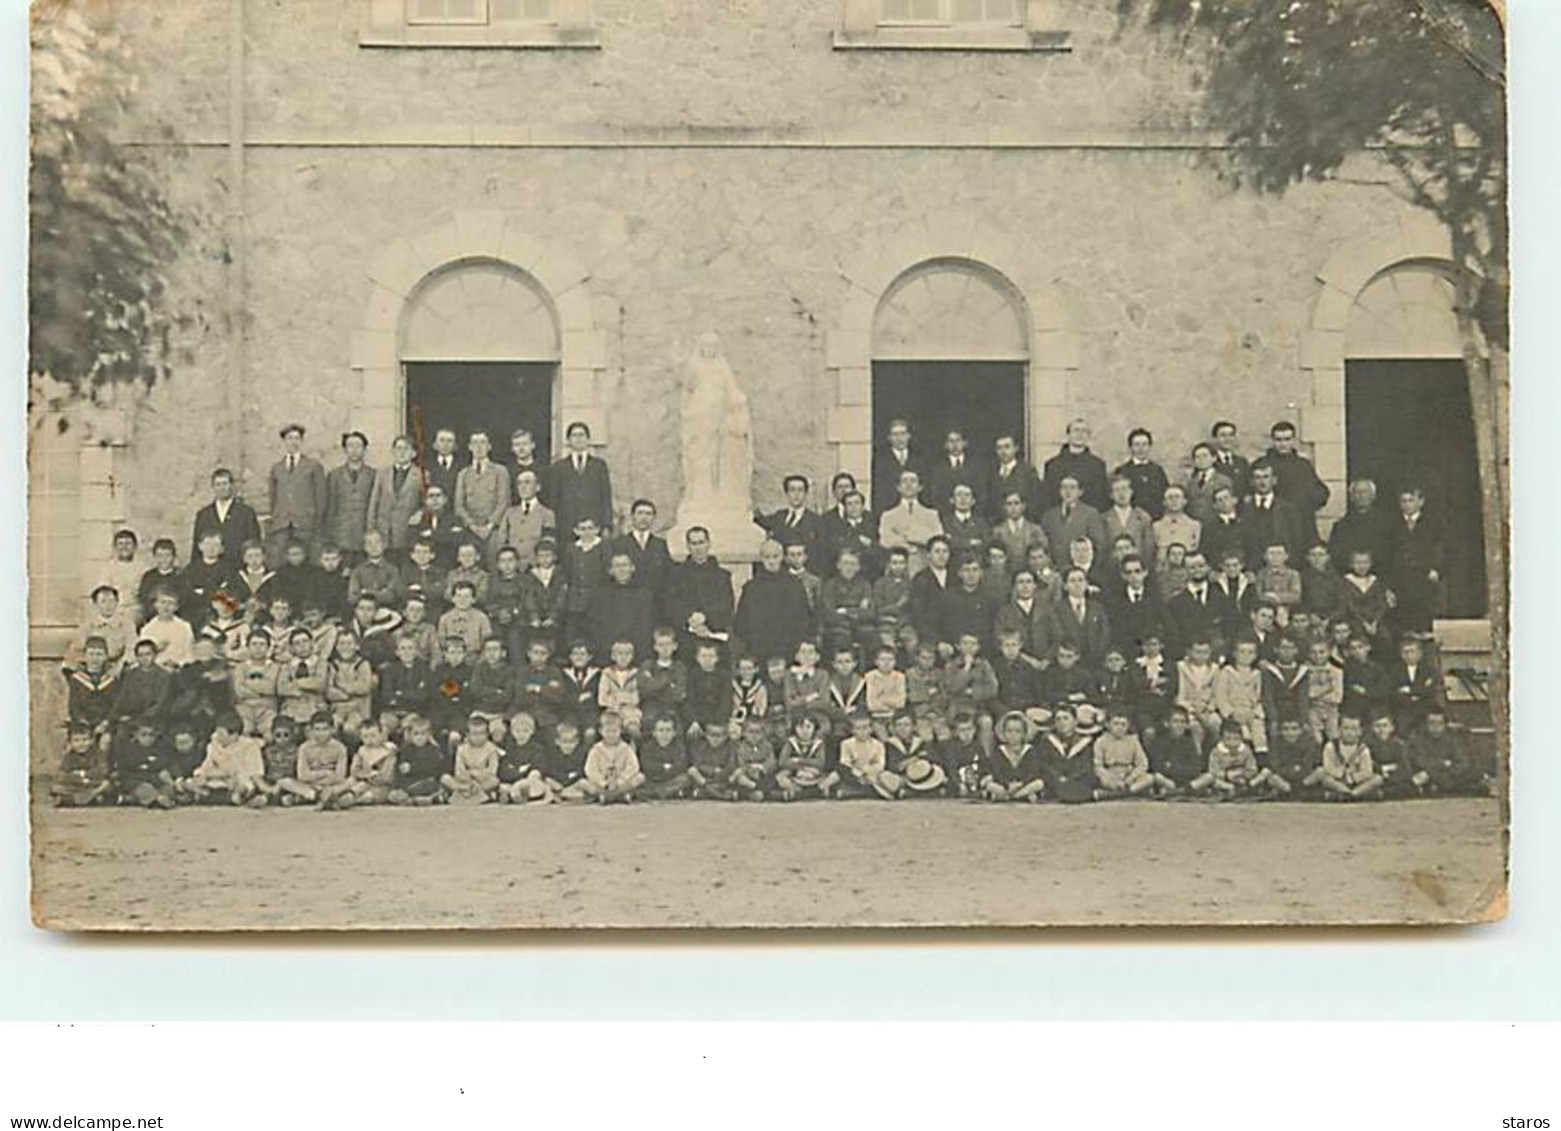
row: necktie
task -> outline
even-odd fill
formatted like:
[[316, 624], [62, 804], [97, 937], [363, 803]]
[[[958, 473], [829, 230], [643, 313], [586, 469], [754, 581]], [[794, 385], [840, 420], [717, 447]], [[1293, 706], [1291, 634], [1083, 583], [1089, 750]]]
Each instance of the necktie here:
[[528, 516], [531, 508], [531, 502], [528, 500], [522, 503], [522, 512], [523, 516]]
[[288, 469], [290, 473], [296, 470], [297, 458], [295, 455], [288, 455]]
[[585, 462], [583, 457], [576, 456], [574, 460], [575, 469], [578, 473], [583, 471]]

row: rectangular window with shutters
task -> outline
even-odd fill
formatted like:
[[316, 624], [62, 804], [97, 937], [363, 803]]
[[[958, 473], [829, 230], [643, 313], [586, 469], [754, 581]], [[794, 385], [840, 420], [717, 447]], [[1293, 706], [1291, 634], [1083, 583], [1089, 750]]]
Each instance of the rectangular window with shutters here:
[[592, 0], [370, 0], [366, 6], [367, 21], [359, 37], [359, 46], [374, 48], [391, 47], [597, 49], [602, 45], [592, 13]]
[[1022, 0], [882, 0], [879, 22], [881, 26], [969, 27], [1023, 27]]

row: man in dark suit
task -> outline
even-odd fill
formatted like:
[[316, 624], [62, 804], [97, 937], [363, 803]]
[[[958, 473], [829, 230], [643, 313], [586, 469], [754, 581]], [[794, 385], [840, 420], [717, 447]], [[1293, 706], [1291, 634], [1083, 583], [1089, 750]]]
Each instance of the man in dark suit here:
[[1200, 536], [1200, 546], [1211, 568], [1218, 569], [1229, 551], [1237, 551], [1245, 562], [1249, 543], [1233, 488], [1221, 486], [1215, 489], [1212, 502], [1213, 512], [1209, 520], [1203, 524]]
[[1304, 521], [1309, 541], [1317, 537], [1316, 515], [1330, 498], [1330, 491], [1317, 474], [1313, 464], [1297, 451], [1297, 429], [1290, 421], [1279, 421], [1271, 427], [1272, 446], [1263, 459], [1274, 471], [1274, 493], [1294, 506]]
[[1230, 481], [1238, 499], [1245, 497], [1249, 489], [1249, 461], [1240, 455], [1237, 425], [1228, 420], [1216, 421], [1211, 430], [1211, 435], [1214, 441], [1215, 469]]
[[300, 541], [312, 555], [322, 524], [326, 499], [325, 473], [321, 464], [301, 451], [305, 433], [304, 425], [290, 422], [278, 432], [284, 445], [284, 455], [271, 469], [268, 477], [270, 528], [268, 559], [274, 569], [284, 561], [287, 542]]
[[559, 540], [567, 543], [573, 539], [575, 525], [584, 518], [594, 519], [604, 536], [610, 535], [614, 527], [611, 478], [607, 462], [590, 453], [591, 431], [587, 423], [576, 421], [568, 425], [565, 436], [568, 452], [550, 467], [543, 494], [557, 518]]
[[1169, 597], [1165, 608], [1172, 638], [1167, 651], [1179, 659], [1193, 640], [1208, 640], [1213, 641], [1216, 655], [1220, 654], [1224, 633], [1224, 625], [1229, 623], [1233, 614], [1227, 597], [1210, 582], [1208, 561], [1202, 551], [1187, 554], [1186, 558], [1189, 580], [1184, 590]]
[[547, 467], [537, 459], [535, 438], [530, 430], [522, 428], [513, 431], [510, 438], [510, 457], [505, 464], [508, 469], [512, 497], [518, 497], [518, 479], [522, 472], [530, 470], [536, 475], [539, 491], [537, 496], [544, 506], [548, 506], [548, 499], [541, 491], [547, 477]]
[[[199, 555], [198, 546], [203, 535], [211, 530], [222, 538], [224, 556], [231, 562], [239, 562], [241, 548], [248, 542], [262, 540], [260, 524], [253, 508], [234, 495], [234, 480], [231, 470], [218, 467], [211, 475], [212, 502], [197, 511], [194, 520], [190, 554], [188, 560], [193, 562]], [[123, 598], [128, 601], [132, 595], [127, 594]]]
[[819, 560], [813, 563], [813, 569], [826, 579], [835, 575], [840, 552], [848, 548], [857, 552], [861, 560], [863, 576], [871, 580], [880, 576], [881, 568], [878, 523], [874, 517], [866, 513], [866, 499], [860, 491], [853, 488], [842, 497], [843, 513], [834, 509], [820, 517]]
[[1077, 649], [1084, 665], [1098, 671], [1111, 644], [1112, 632], [1109, 617], [1102, 605], [1087, 596], [1089, 581], [1086, 570], [1071, 566], [1064, 574], [1063, 595], [1053, 604], [1054, 644], [1070, 644]]
[[1043, 513], [1041, 483], [1035, 470], [1028, 462], [1021, 459], [1017, 439], [1011, 433], [997, 436], [994, 446], [994, 462], [981, 495], [985, 502], [988, 517], [994, 524], [1005, 517], [1004, 503], [1009, 494], [1016, 493], [1024, 500], [1024, 513], [1037, 518]]
[[415, 515], [409, 527], [412, 542], [427, 540], [435, 546], [437, 564], [447, 569], [454, 565], [457, 545], [466, 540], [467, 533], [449, 507], [449, 501], [442, 487], [431, 485], [426, 489], [424, 507]]
[[1360, 478], [1351, 482], [1348, 489], [1348, 511], [1333, 524], [1328, 540], [1330, 558], [1335, 568], [1341, 575], [1348, 571], [1353, 554], [1357, 551], [1370, 552], [1375, 570], [1388, 569], [1395, 520], [1388, 507], [1377, 505], [1377, 485], [1370, 479]]
[[1424, 489], [1412, 485], [1399, 493], [1400, 514], [1393, 524], [1388, 561], [1385, 575], [1398, 599], [1394, 617], [1400, 632], [1425, 634], [1431, 631], [1436, 598], [1444, 566], [1444, 544], [1441, 524], [1425, 511]]
[[1164, 515], [1163, 499], [1169, 480], [1163, 468], [1152, 459], [1153, 435], [1146, 427], [1135, 427], [1127, 436], [1130, 455], [1129, 460], [1118, 466], [1112, 475], [1126, 477], [1133, 485], [1133, 503], [1148, 513], [1156, 521]]
[[1083, 501], [1098, 511], [1104, 511], [1110, 504], [1109, 482], [1104, 461], [1089, 448], [1091, 433], [1088, 423], [1080, 417], [1067, 424], [1067, 439], [1056, 455], [1047, 461], [1044, 467], [1042, 485], [1043, 507], [1055, 506], [1061, 498], [1061, 484], [1064, 478], [1071, 477], [1078, 481]]
[[1265, 461], [1261, 460], [1252, 465], [1250, 472], [1252, 494], [1241, 520], [1243, 540], [1248, 568], [1254, 570], [1262, 567], [1266, 547], [1277, 543], [1286, 546], [1291, 564], [1305, 561], [1305, 551], [1315, 539], [1315, 521], [1311, 516], [1302, 514], [1295, 504], [1278, 493], [1276, 471]]
[[1106, 605], [1114, 642], [1131, 661], [1138, 656], [1143, 639], [1154, 635], [1164, 641], [1166, 637], [1166, 615], [1160, 600], [1150, 585], [1148, 567], [1139, 555], [1127, 555], [1120, 564], [1122, 582], [1107, 589]]
[[871, 487], [873, 514], [879, 514], [893, 507], [900, 501], [898, 491], [900, 476], [906, 470], [916, 471], [925, 484], [924, 463], [911, 446], [911, 433], [908, 423], [900, 418], [889, 422], [886, 446], [875, 446], [872, 462]]
[[634, 564], [636, 581], [651, 593], [654, 607], [659, 611], [664, 594], [667, 578], [673, 564], [665, 539], [653, 532], [657, 511], [654, 503], [644, 498], [635, 500], [631, 505], [629, 516], [629, 530], [611, 541], [608, 554], [626, 554]]
[[822, 526], [820, 517], [806, 507], [811, 486], [807, 477], [797, 474], [789, 474], [782, 481], [787, 505], [767, 515], [755, 511], [754, 522], [765, 530], [769, 537], [782, 545], [801, 544], [806, 548], [808, 565], [817, 572], [819, 563]]
[[457, 450], [458, 438], [454, 429], [440, 428], [435, 434], [432, 454], [427, 461], [425, 476], [427, 486], [438, 486], [452, 506], [456, 495], [456, 484], [464, 462]]
[[987, 485], [986, 470], [968, 454], [965, 435], [959, 429], [950, 429], [945, 435], [944, 454], [929, 468], [928, 504], [944, 512], [952, 505], [954, 488], [961, 485], [969, 487], [973, 495], [976, 509], [981, 512], [983, 505], [983, 493]]

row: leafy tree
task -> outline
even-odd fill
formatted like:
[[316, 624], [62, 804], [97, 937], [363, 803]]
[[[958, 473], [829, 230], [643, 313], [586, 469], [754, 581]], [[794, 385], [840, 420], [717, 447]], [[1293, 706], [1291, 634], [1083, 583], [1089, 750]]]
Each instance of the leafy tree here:
[[1195, 124], [1224, 136], [1228, 146], [1208, 154], [1219, 175], [1244, 188], [1275, 195], [1300, 182], [1331, 180], [1363, 159], [1380, 161], [1389, 183], [1405, 200], [1435, 216], [1449, 231], [1458, 319], [1481, 467], [1489, 596], [1499, 673], [1492, 697], [1499, 726], [1505, 734], [1505, 669], [1507, 624], [1509, 307], [1505, 37], [1500, 15], [1484, 0], [1117, 0], [1121, 27], [1166, 38], [1179, 47], [1196, 80]]
[[133, 85], [123, 48], [108, 31], [84, 16], [77, 4], [57, 3], [37, 7], [31, 24], [32, 100], [31, 106], [29, 356], [34, 399], [63, 403], [102, 399], [112, 390], [129, 385], [144, 389], [167, 375], [175, 357], [177, 332], [188, 317], [170, 306], [166, 268], [177, 259], [186, 235], [186, 218], [168, 201], [157, 159], [146, 149], [119, 145], [115, 136], [125, 121]]

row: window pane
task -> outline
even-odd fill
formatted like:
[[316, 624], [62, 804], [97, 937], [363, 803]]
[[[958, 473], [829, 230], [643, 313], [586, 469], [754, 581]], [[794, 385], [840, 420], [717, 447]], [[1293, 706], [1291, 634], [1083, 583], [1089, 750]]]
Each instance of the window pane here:
[[553, 17], [551, 0], [489, 0], [490, 19], [493, 24], [521, 22], [539, 22], [550, 21]]
[[482, 24], [487, 22], [487, 0], [408, 0], [407, 14], [408, 22], [415, 24]]

